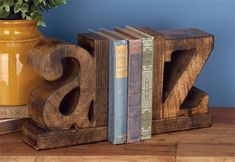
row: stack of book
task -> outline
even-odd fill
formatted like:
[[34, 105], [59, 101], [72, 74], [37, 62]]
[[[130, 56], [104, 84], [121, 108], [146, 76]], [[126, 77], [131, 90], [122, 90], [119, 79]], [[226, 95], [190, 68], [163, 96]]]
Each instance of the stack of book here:
[[21, 130], [23, 124], [24, 118], [26, 118], [28, 117], [28, 113], [27, 106], [14, 106], [16, 107], [8, 106], [0, 106], [0, 135], [10, 133], [16, 132]]
[[[108, 111], [109, 109], [108, 118], [108, 141], [114, 144], [132, 143], [137, 141], [149, 139], [151, 138], [152, 120], [152, 103], [153, 71], [154, 40], [155, 38], [135, 28], [128, 26], [124, 28], [116, 28], [112, 31], [106, 29], [102, 29], [98, 32], [90, 30], [94, 38], [102, 37], [109, 42], [109, 99]], [[86, 43], [90, 42], [79, 38], [90, 34], [78, 34], [79, 46], [80, 45], [86, 48]]]

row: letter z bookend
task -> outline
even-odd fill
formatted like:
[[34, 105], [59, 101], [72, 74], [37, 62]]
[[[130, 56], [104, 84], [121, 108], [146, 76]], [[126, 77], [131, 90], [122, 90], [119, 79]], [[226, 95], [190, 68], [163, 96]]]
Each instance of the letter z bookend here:
[[[108, 67], [109, 41], [92, 33], [82, 34], [78, 37], [81, 47], [60, 42], [56, 40], [46, 39], [40, 42], [31, 52], [28, 62], [35, 71], [41, 76], [45, 78], [45, 82], [39, 87], [33, 90], [29, 99], [29, 113], [32, 119], [25, 123], [23, 127], [23, 135], [24, 141], [37, 150], [56, 148], [81, 144], [97, 142], [107, 140], [108, 102]], [[138, 28], [141, 30], [155, 37], [154, 73], [153, 102], [153, 113], [152, 133], [156, 134], [173, 131], [186, 130], [196, 128], [207, 127], [211, 125], [211, 116], [208, 110], [208, 97], [207, 93], [193, 86], [213, 48], [214, 39], [213, 35], [207, 33], [197, 29], [155, 31], [148, 28]]]
[[153, 114], [152, 133], [157, 134], [167, 132], [185, 130], [196, 128], [211, 126], [211, 115], [208, 111], [208, 94], [205, 92], [193, 86], [208, 58], [213, 48], [214, 42], [214, 36], [203, 31], [196, 29], [167, 30], [158, 32], [148, 28], [141, 28], [139, 29], [151, 35], [155, 36], [156, 43], [155, 44], [154, 72], [153, 107]]

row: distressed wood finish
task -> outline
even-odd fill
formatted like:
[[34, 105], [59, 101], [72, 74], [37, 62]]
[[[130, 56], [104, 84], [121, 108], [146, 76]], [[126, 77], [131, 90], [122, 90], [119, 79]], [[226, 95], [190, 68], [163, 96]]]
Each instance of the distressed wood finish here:
[[29, 113], [33, 120], [40, 124], [43, 127], [51, 130], [58, 129], [68, 129], [72, 127], [77, 128], [90, 127], [89, 113], [90, 107], [94, 99], [95, 93], [95, 79], [94, 77], [95, 73], [94, 60], [86, 50], [77, 46], [63, 43], [56, 40], [49, 39], [45, 39], [36, 46], [29, 56], [28, 63], [38, 74], [44, 77], [48, 81], [33, 91], [29, 98]]
[[[155, 36], [155, 40], [154, 76], [153, 111], [153, 133], [156, 134], [165, 132], [191, 129], [199, 127], [207, 127], [211, 125], [211, 116], [208, 111], [208, 94], [205, 92], [193, 86], [193, 85], [206, 62], [213, 48], [214, 36], [198, 29], [191, 29], [171, 30], [157, 31], [147, 28], [138, 28], [141, 30], [151, 35]], [[191, 122], [197, 119], [198, 125]]]
[[155, 133], [153, 134], [158, 134], [162, 133], [175, 131], [188, 130], [196, 128], [207, 127], [211, 126], [211, 115], [209, 114], [201, 114], [191, 117], [185, 117], [169, 118], [165, 119], [153, 120], [153, 126], [152, 131]]
[[108, 118], [108, 93], [109, 71], [109, 41], [103, 37], [97, 34], [93, 33], [81, 33], [83, 34], [78, 34], [78, 45], [85, 49], [91, 54], [94, 59], [96, 70], [96, 74], [94, 78], [96, 77], [96, 94], [94, 100], [93, 107], [90, 115], [94, 117], [91, 118], [95, 127], [102, 127], [107, 126]]
[[[104, 77], [108, 78], [101, 64], [101, 56], [96, 56], [96, 53], [89, 53], [84, 49], [78, 46], [72, 45], [51, 39], [45, 39], [39, 43], [30, 54], [28, 62], [37, 73], [45, 78], [45, 82], [35, 89], [32, 93], [29, 99], [29, 113], [33, 120], [25, 123], [23, 129], [24, 141], [36, 149], [48, 149], [69, 146], [100, 141], [107, 139], [107, 99], [99, 100], [97, 102], [96, 97], [102, 97], [100, 96], [95, 96], [100, 92], [96, 92], [101, 88], [99, 84], [105, 84], [106, 80], [101, 81], [97, 83], [96, 75], [100, 81], [102, 76], [97, 75], [95, 70], [103, 70], [103, 80]], [[107, 92], [105, 94], [107, 98]]]
[[48, 149], [58, 148], [63, 147], [76, 145], [81, 144], [93, 143], [99, 141], [103, 141], [107, 139], [107, 127], [88, 128], [78, 129], [58, 130], [54, 130], [52, 131], [46, 130], [36, 125], [36, 123], [32, 121], [29, 121], [25, 124], [24, 125], [23, 129], [24, 135], [23, 140], [32, 147], [37, 150]]
[[189, 131], [176, 132], [154, 135], [152, 139], [132, 144], [122, 145], [112, 145], [107, 142], [95, 143], [97, 144], [82, 145], [64, 148], [49, 150], [35, 151], [22, 142], [21, 133], [17, 133], [0, 136], [0, 161], [7, 162], [29, 162], [36, 161], [45, 162], [49, 161], [68, 162], [75, 162], [79, 161], [92, 162], [100, 161], [104, 162], [117, 161], [128, 162], [132, 161], [134, 162], [138, 161], [143, 162], [147, 161], [152, 162], [162, 161], [171, 162], [182, 162], [186, 161], [195, 162], [206, 161], [210, 162], [215, 161], [235, 161], [235, 108], [224, 108], [214, 108], [210, 109], [213, 115], [213, 124], [211, 128], [197, 129]]
[[[199, 30], [195, 29], [186, 29], [184, 30], [175, 30], [161, 31], [164, 35], [166, 39], [164, 56], [165, 68], [171, 68], [165, 70], [164, 73], [165, 80], [162, 82], [166, 85], [163, 85], [163, 98], [164, 102], [163, 107], [163, 118], [171, 117], [175, 117], [176, 114], [180, 112], [182, 104], [189, 93], [192, 87], [201, 71], [211, 52], [213, 48], [213, 36], [209, 34]], [[167, 67], [167, 64], [171, 63], [171, 67]]]

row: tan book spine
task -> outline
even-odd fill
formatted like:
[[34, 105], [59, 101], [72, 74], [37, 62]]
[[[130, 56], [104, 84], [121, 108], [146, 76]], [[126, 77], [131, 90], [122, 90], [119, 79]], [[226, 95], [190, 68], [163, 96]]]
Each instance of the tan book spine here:
[[29, 116], [27, 106], [20, 106], [10, 107], [4, 106], [6, 107], [0, 106], [0, 119], [18, 118], [28, 118]]

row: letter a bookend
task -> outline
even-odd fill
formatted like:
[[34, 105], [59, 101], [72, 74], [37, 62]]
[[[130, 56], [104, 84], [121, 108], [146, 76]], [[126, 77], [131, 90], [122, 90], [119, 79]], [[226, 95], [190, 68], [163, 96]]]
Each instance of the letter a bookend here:
[[[25, 122], [23, 129], [23, 135], [24, 141], [37, 150], [56, 148], [81, 144], [97, 142], [107, 140], [108, 110], [108, 40], [89, 41], [82, 45], [85, 49], [78, 46], [68, 44], [50, 39], [45, 39], [38, 44], [31, 52], [28, 62], [33, 69], [41, 76], [45, 79], [45, 82], [33, 91], [29, 99], [29, 113], [32, 119]], [[141, 30], [155, 37], [155, 43], [153, 93], [153, 116], [152, 133], [157, 134], [174, 131], [187, 130], [195, 128], [209, 127], [211, 124], [211, 116], [208, 110], [208, 94], [205, 92], [193, 86], [208, 58], [213, 48], [214, 40], [213, 35], [207, 33], [197, 29], [155, 31], [148, 28], [138, 28]], [[80, 38], [85, 40], [85, 36]], [[92, 34], [88, 34], [90, 38]]]
[[[35, 71], [41, 76], [45, 78], [45, 82], [39, 87], [33, 90], [29, 99], [29, 113], [32, 119], [24, 124], [23, 131], [24, 137], [24, 141], [37, 150], [56, 148], [94, 142], [106, 140], [107, 138], [107, 105], [107, 100], [105, 96], [103, 96], [103, 101], [97, 100], [96, 75], [95, 56], [91, 56], [86, 50], [78, 46], [63, 43], [56, 40], [49, 39], [45, 39], [38, 44], [30, 54], [28, 62]], [[107, 79], [103, 79], [101, 84], [106, 85]]]

